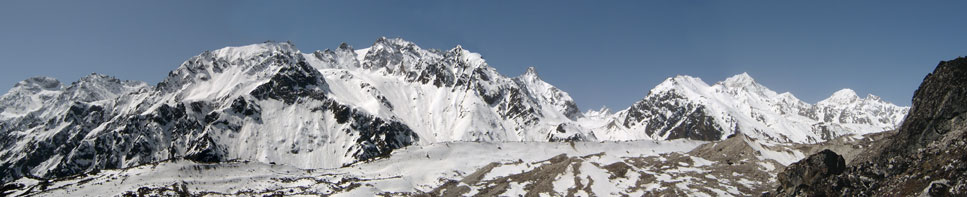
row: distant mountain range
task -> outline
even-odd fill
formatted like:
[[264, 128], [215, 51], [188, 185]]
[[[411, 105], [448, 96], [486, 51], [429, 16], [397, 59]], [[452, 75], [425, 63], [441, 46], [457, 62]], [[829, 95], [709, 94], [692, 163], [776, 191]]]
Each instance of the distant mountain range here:
[[744, 73], [710, 85], [698, 78], [686, 76], [668, 78], [629, 108], [612, 113], [606, 110], [581, 112], [569, 94], [540, 79], [534, 67], [517, 77], [508, 77], [499, 73], [478, 55], [459, 46], [449, 50], [424, 49], [406, 40], [380, 38], [370, 47], [356, 50], [344, 43], [336, 49], [303, 53], [288, 42], [271, 42], [207, 51], [186, 61], [155, 86], [94, 73], [66, 86], [55, 79], [44, 77], [30, 78], [19, 83], [0, 99], [0, 181], [7, 182], [23, 177], [61, 177], [105, 169], [125, 168], [172, 159], [184, 158], [202, 162], [251, 161], [286, 164], [302, 168], [332, 168], [386, 155], [401, 147], [457, 141], [596, 141], [693, 139], [710, 141], [721, 140], [737, 133], [771, 143], [818, 143], [844, 135], [873, 133], [897, 128], [910, 108], [892, 104], [872, 95], [862, 98], [850, 89], [841, 90], [817, 104], [805, 103], [789, 93], [775, 93]]

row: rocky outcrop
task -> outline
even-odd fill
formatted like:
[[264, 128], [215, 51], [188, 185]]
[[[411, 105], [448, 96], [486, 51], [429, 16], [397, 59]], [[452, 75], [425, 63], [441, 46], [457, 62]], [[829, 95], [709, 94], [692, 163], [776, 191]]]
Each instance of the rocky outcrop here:
[[[897, 133], [879, 142], [873, 147], [882, 147], [869, 150], [865, 155], [871, 155], [869, 159], [851, 164], [844, 173], [829, 173], [816, 177], [807, 177], [803, 174], [785, 173], [788, 180], [809, 178], [812, 182], [808, 190], [818, 192], [809, 194], [826, 194], [832, 196], [958, 196], [967, 195], [967, 167], [964, 163], [967, 159], [967, 116], [964, 112], [967, 111], [967, 58], [961, 57], [951, 61], [942, 61], [932, 73], [926, 76], [923, 82], [914, 95], [911, 110]], [[775, 191], [781, 196], [805, 195], [801, 193], [789, 192], [798, 190], [796, 184], [784, 184]], [[802, 166], [790, 166], [787, 171], [800, 171]]]
[[835, 196], [829, 191], [818, 190], [810, 186], [816, 185], [823, 181], [823, 177], [839, 174], [846, 170], [845, 160], [839, 155], [834, 152], [827, 149], [813, 155], [805, 159], [788, 166], [786, 170], [779, 174], [777, 178], [780, 184], [780, 188], [777, 192], [778, 195], [787, 196]]
[[714, 117], [707, 115], [705, 105], [682, 102], [668, 102], [678, 100], [686, 100], [686, 98], [675, 93], [675, 91], [671, 91], [672, 93], [647, 98], [632, 105], [627, 112], [627, 116], [622, 123], [622, 126], [630, 128], [640, 125], [644, 125], [643, 132], [649, 136], [667, 136], [667, 139], [688, 139], [712, 141], [720, 140], [723, 134], [726, 129], [715, 123]]

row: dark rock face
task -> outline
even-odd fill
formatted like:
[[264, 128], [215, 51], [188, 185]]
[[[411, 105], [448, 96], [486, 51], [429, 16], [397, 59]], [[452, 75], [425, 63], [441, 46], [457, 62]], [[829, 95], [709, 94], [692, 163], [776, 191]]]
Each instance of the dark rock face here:
[[819, 190], [810, 186], [816, 185], [823, 181], [823, 177], [840, 174], [846, 170], [845, 160], [839, 155], [834, 152], [827, 149], [813, 155], [805, 159], [790, 165], [786, 170], [779, 174], [777, 178], [780, 184], [780, 188], [777, 192], [778, 195], [787, 196], [836, 196], [828, 191]]
[[[324, 94], [329, 88], [322, 77], [321, 73], [307, 65], [303, 60], [290, 67], [284, 67], [266, 83], [253, 90], [250, 94], [259, 99], [272, 99], [281, 100], [288, 104], [295, 103], [298, 98], [310, 98], [320, 100], [326, 99]], [[282, 64], [290, 64], [287, 62], [279, 62]]]
[[348, 124], [352, 130], [347, 129], [345, 132], [350, 133], [355, 133], [359, 135], [354, 144], [349, 147], [349, 153], [355, 158], [359, 160], [367, 160], [373, 158], [390, 154], [393, 150], [414, 144], [419, 140], [419, 136], [406, 125], [394, 120], [385, 120], [381, 118], [370, 115], [346, 105], [339, 104], [331, 100], [327, 100], [323, 105], [312, 110], [323, 110], [332, 112], [339, 124]]
[[963, 122], [967, 108], [967, 58], [962, 57], [948, 62], [941, 62], [934, 72], [926, 76], [923, 83], [914, 94], [913, 105], [909, 114], [903, 124], [897, 138], [903, 146], [906, 150], [892, 150], [896, 152], [907, 152], [916, 150], [938, 140], [954, 130], [963, 129]]
[[[954, 60], [941, 62], [932, 74], [926, 76], [913, 98], [913, 105], [898, 133], [879, 142], [884, 148], [871, 150], [865, 154], [871, 155], [870, 160], [850, 165], [842, 174], [828, 174], [815, 178], [814, 184], [810, 186], [810, 190], [833, 196], [909, 196], [920, 195], [943, 196], [960, 196], [967, 195], [967, 153], [967, 113], [967, 75], [967, 58], [961, 57]], [[780, 195], [785, 196], [791, 194], [782, 192], [798, 190], [795, 185], [784, 185], [777, 189]], [[796, 166], [790, 166], [787, 170], [797, 170]], [[796, 178], [788, 176], [787, 180]]]
[[[671, 91], [666, 94], [651, 96], [632, 105], [626, 119], [622, 124], [626, 127], [630, 127], [647, 120], [644, 131], [649, 135], [657, 134], [663, 136], [668, 134], [668, 139], [687, 139], [712, 141], [721, 139], [723, 129], [718, 127], [714, 122], [714, 118], [706, 114], [704, 105], [678, 102], [686, 99], [673, 91]], [[663, 113], [668, 111], [673, 113]]]

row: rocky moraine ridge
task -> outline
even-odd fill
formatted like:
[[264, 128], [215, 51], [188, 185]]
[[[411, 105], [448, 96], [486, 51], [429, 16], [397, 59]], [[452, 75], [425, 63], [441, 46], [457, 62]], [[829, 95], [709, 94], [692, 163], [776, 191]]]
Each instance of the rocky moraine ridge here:
[[[403, 39], [380, 38], [370, 47], [359, 49], [343, 44], [334, 49], [303, 53], [287, 42], [271, 42], [207, 51], [187, 60], [156, 86], [94, 73], [66, 86], [55, 79], [40, 76], [22, 81], [0, 98], [0, 182], [6, 183], [23, 178], [48, 179], [95, 173], [108, 169], [124, 169], [166, 161], [186, 159], [197, 162], [246, 162], [275, 163], [304, 169], [337, 168], [389, 156], [393, 151], [408, 147], [454, 142], [553, 142], [655, 140], [686, 140], [717, 141], [741, 134], [742, 138], [769, 144], [819, 144], [847, 136], [869, 134], [897, 128], [910, 108], [891, 104], [873, 95], [861, 97], [847, 88], [816, 104], [803, 102], [791, 94], [774, 92], [744, 73], [710, 85], [698, 78], [686, 76], [671, 77], [648, 92], [644, 98], [626, 109], [615, 112], [591, 111], [582, 114], [569, 94], [542, 80], [534, 67], [517, 77], [504, 76], [485, 62], [481, 55], [458, 46], [449, 50], [424, 49]], [[760, 191], [763, 187], [755, 187], [742, 192]], [[627, 166], [642, 165], [628, 159]]]

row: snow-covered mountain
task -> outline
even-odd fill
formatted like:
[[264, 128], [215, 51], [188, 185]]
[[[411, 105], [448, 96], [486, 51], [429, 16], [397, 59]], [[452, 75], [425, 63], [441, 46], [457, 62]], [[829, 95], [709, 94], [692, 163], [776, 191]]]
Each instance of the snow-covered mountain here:
[[334, 50], [317, 51], [306, 57], [308, 62], [326, 76], [336, 100], [357, 106], [362, 110], [383, 117], [396, 118], [410, 126], [427, 143], [450, 141], [502, 141], [593, 140], [594, 136], [585, 135], [585, 130], [572, 122], [581, 116], [575, 103], [568, 94], [540, 79], [535, 69], [531, 68], [521, 76], [511, 78], [503, 76], [485, 62], [479, 54], [468, 51], [459, 46], [447, 51], [427, 50], [405, 40], [380, 38], [372, 47], [355, 50], [345, 44]]
[[594, 127], [594, 133], [602, 140], [660, 139], [672, 139], [685, 138], [701, 140], [719, 140], [736, 133], [742, 133], [751, 137], [776, 142], [817, 143], [847, 134], [863, 134], [896, 129], [910, 108], [897, 106], [872, 95], [862, 98], [858, 97], [853, 90], [845, 89], [838, 91], [828, 98], [814, 105], [801, 101], [790, 93], [777, 93], [758, 83], [745, 72], [709, 86], [699, 78], [687, 76], [678, 76], [667, 79], [649, 92], [647, 96], [627, 109], [617, 112], [611, 117], [598, 119], [599, 124]]
[[574, 101], [567, 93], [542, 80], [533, 67], [517, 77], [504, 76], [486, 63], [482, 57], [459, 46], [449, 50], [423, 49], [413, 43], [400, 39], [379, 38], [372, 46], [357, 50], [344, 43], [335, 49], [303, 53], [287, 42], [271, 42], [207, 51], [186, 61], [155, 86], [93, 74], [65, 87], [55, 79], [40, 77], [24, 80], [0, 98], [0, 181], [5, 182], [24, 176], [59, 177], [105, 169], [124, 168], [173, 159], [185, 158], [200, 162], [253, 161], [284, 164], [300, 168], [333, 168], [387, 155], [401, 147], [459, 141], [593, 141], [603, 140], [676, 139], [720, 140], [733, 133], [741, 132], [753, 138], [781, 142], [819, 142], [839, 135], [876, 132], [893, 128], [908, 109], [887, 103], [872, 95], [865, 99], [843, 91], [815, 105], [804, 103], [788, 93], [778, 94], [758, 84], [747, 75], [742, 74], [711, 86], [696, 78], [683, 76], [668, 79], [631, 107], [613, 114], [606, 109], [581, 114]]
[[396, 149], [413, 144], [458, 141], [538, 141], [595, 140], [573, 121], [581, 116], [573, 100], [564, 92], [541, 80], [533, 68], [520, 77], [505, 77], [484, 62], [480, 55], [457, 47], [448, 51], [425, 50], [405, 40], [381, 38], [371, 47], [357, 51], [344, 44], [336, 49], [303, 54], [290, 43], [272, 42], [208, 51], [187, 60], [153, 88], [142, 82], [123, 81], [107, 76], [92, 74], [65, 88], [56, 80], [49, 78], [33, 78], [23, 81], [2, 97], [0, 127], [0, 174], [5, 182], [21, 176], [59, 177], [101, 169], [123, 168], [175, 158], [184, 158], [209, 162], [236, 160], [271, 162], [306, 168], [331, 168], [387, 154]]

